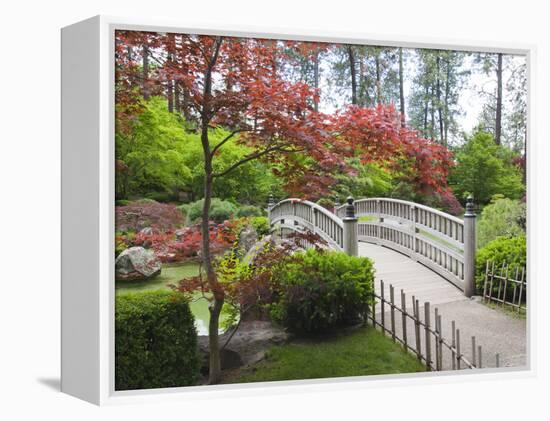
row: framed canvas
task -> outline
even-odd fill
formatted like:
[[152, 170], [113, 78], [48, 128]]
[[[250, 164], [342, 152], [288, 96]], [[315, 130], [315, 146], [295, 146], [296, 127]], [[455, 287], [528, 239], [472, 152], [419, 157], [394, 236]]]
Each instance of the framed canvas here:
[[453, 381], [467, 375], [506, 378], [533, 372], [530, 338], [533, 285], [529, 267], [530, 215], [529, 175], [532, 171], [529, 110], [534, 52], [533, 46], [388, 38], [371, 35], [239, 27], [218, 27], [98, 16], [62, 29], [62, 391], [97, 404], [263, 392], [267, 386], [281, 391], [318, 390], [333, 387], [375, 387], [381, 379], [388, 383]]

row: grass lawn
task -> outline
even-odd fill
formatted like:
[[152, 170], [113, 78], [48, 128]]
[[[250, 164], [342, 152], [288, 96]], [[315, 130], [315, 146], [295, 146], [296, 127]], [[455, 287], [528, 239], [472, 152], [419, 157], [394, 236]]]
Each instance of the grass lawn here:
[[[149, 291], [168, 288], [170, 284], [176, 284], [179, 280], [199, 274], [199, 264], [194, 262], [187, 263], [162, 265], [162, 270], [160, 275], [152, 279], [143, 281], [118, 281], [115, 286], [117, 295], [133, 292]], [[191, 310], [196, 320], [195, 324], [199, 335], [207, 335], [207, 329], [209, 318], [208, 301], [202, 298], [200, 294], [196, 294], [190, 305]], [[223, 313], [220, 318], [220, 322], [225, 321], [226, 317]]]
[[398, 344], [393, 343], [391, 339], [370, 327], [364, 327], [346, 335], [342, 334], [336, 336], [296, 341], [285, 345], [273, 347], [268, 353], [266, 359], [242, 372], [229, 382], [248, 382], [290, 380], [351, 376], [420, 372], [425, 371], [425, 366]]

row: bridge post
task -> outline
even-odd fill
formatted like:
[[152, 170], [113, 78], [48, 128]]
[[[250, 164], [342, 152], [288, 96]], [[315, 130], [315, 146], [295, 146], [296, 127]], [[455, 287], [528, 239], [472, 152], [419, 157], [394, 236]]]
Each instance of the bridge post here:
[[347, 198], [346, 212], [343, 221], [343, 246], [344, 252], [349, 255], [356, 256], [358, 255], [358, 219], [355, 214], [354, 200], [351, 196]]
[[464, 295], [467, 297], [474, 295], [475, 289], [475, 268], [476, 246], [476, 216], [474, 209], [473, 199], [471, 196], [467, 198], [466, 209], [464, 216], [464, 291]]
[[275, 202], [274, 198], [272, 194], [269, 194], [268, 200], [267, 203], [267, 207], [268, 219], [270, 222], [270, 217], [271, 211], [275, 204]]

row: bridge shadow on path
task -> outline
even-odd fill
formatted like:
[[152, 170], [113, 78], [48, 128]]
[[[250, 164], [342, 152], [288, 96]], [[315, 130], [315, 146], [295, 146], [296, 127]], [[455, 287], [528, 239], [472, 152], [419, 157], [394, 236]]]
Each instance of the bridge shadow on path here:
[[[470, 337], [475, 336], [478, 345], [483, 345], [483, 367], [495, 367], [496, 363], [495, 353], [500, 353], [500, 367], [526, 367], [526, 320], [510, 316], [502, 311], [490, 308], [475, 299], [469, 299], [464, 296], [462, 291], [441, 276], [419, 263], [402, 254], [388, 248], [369, 243], [359, 242], [359, 255], [371, 258], [376, 268], [375, 289], [380, 295], [380, 279], [385, 283], [385, 295], [389, 300], [389, 284], [394, 285], [397, 304], [400, 305], [400, 291], [405, 291], [407, 302], [407, 311], [412, 311], [412, 296], [418, 299], [421, 306], [426, 302], [430, 302], [432, 309], [437, 308], [442, 317], [442, 325], [443, 337], [451, 339], [451, 321], [455, 321], [463, 339], [463, 352], [467, 358], [471, 358]], [[446, 352], [443, 359], [443, 368], [447, 370], [451, 369], [451, 354]], [[413, 321], [407, 320], [407, 329], [410, 341], [414, 327]], [[401, 321], [399, 317], [395, 328], [398, 338], [402, 336]], [[390, 329], [390, 311], [385, 311], [385, 326]], [[421, 334], [422, 349], [426, 344], [423, 328]], [[436, 354], [432, 345], [432, 355]], [[380, 312], [377, 317], [380, 322]], [[376, 309], [380, 311], [380, 305]], [[423, 319], [423, 307], [421, 311]]]

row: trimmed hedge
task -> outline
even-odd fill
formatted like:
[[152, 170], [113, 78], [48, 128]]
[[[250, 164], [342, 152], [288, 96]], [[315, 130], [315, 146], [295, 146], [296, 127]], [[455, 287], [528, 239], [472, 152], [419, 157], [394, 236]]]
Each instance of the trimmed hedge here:
[[271, 317], [293, 330], [305, 332], [319, 332], [331, 329], [338, 326], [354, 324], [364, 318], [373, 299], [374, 270], [372, 261], [367, 258], [350, 256], [340, 252], [333, 252], [311, 249], [307, 251], [294, 254], [278, 269], [274, 280], [280, 293], [280, 298], [276, 303], [271, 305]]
[[[521, 273], [522, 268], [526, 267], [527, 252], [526, 239], [524, 234], [519, 236], [510, 238], [500, 237], [490, 242], [484, 247], [477, 251], [476, 260], [476, 287], [479, 292], [483, 291], [483, 286], [485, 277], [486, 265], [486, 261], [494, 262], [495, 268], [501, 268], [503, 263], [509, 265], [509, 275], [514, 276], [517, 267]], [[513, 289], [513, 284], [509, 286]]]
[[172, 387], [194, 385], [198, 379], [200, 363], [197, 344], [197, 334], [194, 324], [194, 318], [190, 310], [188, 302], [182, 294], [169, 291], [155, 291], [121, 295], [116, 297], [115, 322], [115, 390], [127, 390]]

